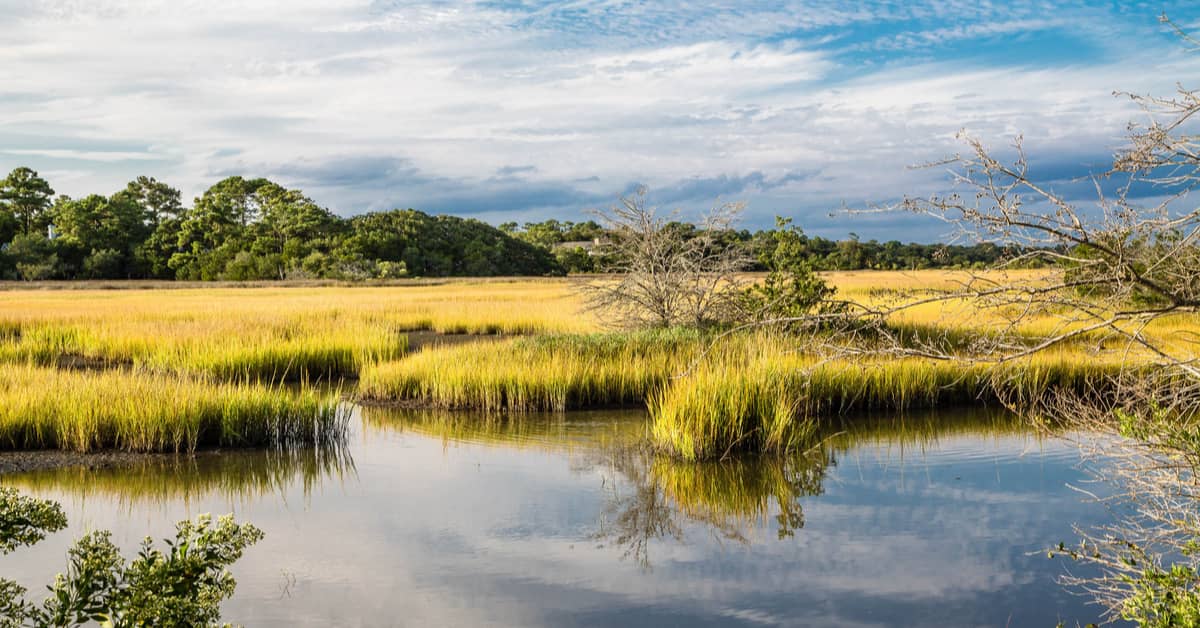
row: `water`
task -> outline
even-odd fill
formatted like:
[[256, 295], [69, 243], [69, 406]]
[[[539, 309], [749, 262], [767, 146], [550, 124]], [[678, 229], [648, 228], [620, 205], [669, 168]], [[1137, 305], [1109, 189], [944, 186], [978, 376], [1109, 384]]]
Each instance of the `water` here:
[[267, 532], [233, 569], [239, 584], [236, 596], [223, 606], [226, 620], [248, 626], [708, 626], [1049, 626], [1097, 620], [1097, 609], [1055, 583], [1067, 566], [1040, 550], [1075, 537], [1070, 524], [1104, 522], [1104, 510], [1067, 486], [1087, 481], [1071, 444], [1036, 438], [1005, 417], [948, 415], [851, 423], [821, 451], [791, 458], [704, 465], [681, 465], [624, 445], [644, 432], [647, 419], [640, 413], [586, 413], [498, 422], [467, 415], [366, 409], [353, 418], [354, 431], [344, 452], [208, 454], [180, 462], [150, 462], [121, 470], [45, 472], [0, 478], [2, 482], [64, 504], [72, 527], [33, 547], [0, 558], [0, 572], [39, 592], [63, 566], [70, 541], [90, 528], [114, 529], [114, 540], [130, 553], [144, 536], [171, 536], [174, 522], [204, 512], [233, 513]]

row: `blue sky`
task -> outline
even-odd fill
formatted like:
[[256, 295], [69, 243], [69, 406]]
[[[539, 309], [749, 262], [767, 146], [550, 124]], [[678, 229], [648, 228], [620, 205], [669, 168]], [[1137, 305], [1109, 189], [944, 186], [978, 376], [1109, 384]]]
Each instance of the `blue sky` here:
[[1113, 90], [1165, 94], [1198, 75], [1200, 53], [1190, 52], [1157, 21], [1163, 11], [1188, 28], [1200, 24], [1200, 11], [1184, 2], [761, 2], [411, 2], [403, 0], [0, 0], [0, 170], [26, 164], [42, 172], [60, 193], [113, 192], [136, 175], [149, 174], [179, 187], [189, 199], [225, 175], [265, 176], [296, 187], [342, 215], [401, 206], [478, 217], [490, 222], [585, 218], [586, 209], [606, 206], [638, 183], [649, 186], [653, 203], [696, 213], [718, 201], [747, 201], [746, 227], [769, 226], [775, 214], [790, 215], [811, 234], [931, 241], [944, 236], [936, 227], [906, 215], [843, 215], [836, 210], [947, 190], [946, 172], [908, 168], [954, 153], [960, 128], [1002, 148], [1020, 133], [1042, 177], [1083, 201], [1088, 188], [1070, 180], [1105, 164], [1139, 110]]

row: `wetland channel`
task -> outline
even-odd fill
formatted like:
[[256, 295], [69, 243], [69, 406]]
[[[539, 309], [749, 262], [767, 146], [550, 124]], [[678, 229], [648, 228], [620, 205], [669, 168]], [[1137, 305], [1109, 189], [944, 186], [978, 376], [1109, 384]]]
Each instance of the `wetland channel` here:
[[267, 536], [233, 567], [238, 592], [223, 606], [224, 620], [248, 626], [728, 626], [1047, 626], [1097, 621], [1099, 609], [1055, 581], [1069, 566], [1045, 556], [1045, 547], [1077, 539], [1072, 523], [1088, 526], [1107, 522], [1106, 510], [1070, 487], [1088, 482], [1076, 447], [1065, 440], [1038, 437], [1004, 414], [948, 412], [856, 421], [829, 436], [822, 449], [784, 458], [768, 457], [704, 464], [680, 464], [629, 445], [648, 429], [644, 412], [602, 411], [494, 419], [462, 413], [355, 407], [346, 446], [332, 450], [232, 451], [186, 457], [157, 456], [97, 469], [59, 468], [1, 475], [0, 483], [64, 504], [71, 527], [34, 546], [0, 558], [0, 572], [37, 592], [63, 568], [68, 544], [88, 529], [108, 528], [127, 554], [147, 535], [160, 539], [172, 534], [174, 522], [203, 512], [228, 513], [262, 528]]

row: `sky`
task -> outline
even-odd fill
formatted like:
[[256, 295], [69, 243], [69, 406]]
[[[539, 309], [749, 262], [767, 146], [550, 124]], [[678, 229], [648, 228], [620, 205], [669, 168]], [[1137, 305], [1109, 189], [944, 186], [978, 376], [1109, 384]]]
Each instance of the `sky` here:
[[1200, 26], [1200, 9], [1187, 2], [890, 1], [640, 2], [635, 0], [410, 2], [405, 0], [0, 0], [0, 171], [24, 165], [38, 170], [60, 194], [112, 193], [140, 174], [155, 176], [192, 198], [226, 175], [263, 176], [297, 189], [343, 216], [396, 207], [473, 217], [488, 221], [579, 220], [644, 184], [651, 204], [693, 216], [718, 203], [744, 200], [746, 228], [766, 227], [783, 214], [814, 235], [926, 241], [942, 240], [944, 228], [905, 214], [846, 214], [843, 207], [867, 207], [952, 189], [946, 169], [911, 167], [949, 156], [963, 147], [954, 136], [962, 129], [1003, 150], [1022, 134], [1036, 176], [1085, 204], [1089, 191], [1077, 178], [1106, 167], [1132, 122], [1146, 115], [1115, 91], [1168, 94], [1200, 72], [1200, 59], [1158, 22], [1163, 11], [1185, 28]]

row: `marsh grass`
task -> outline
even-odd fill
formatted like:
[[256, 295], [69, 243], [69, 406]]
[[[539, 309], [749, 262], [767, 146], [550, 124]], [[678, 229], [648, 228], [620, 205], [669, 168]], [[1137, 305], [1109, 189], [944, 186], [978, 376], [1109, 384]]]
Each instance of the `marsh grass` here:
[[581, 314], [567, 283], [528, 280], [519, 282], [455, 282], [444, 286], [325, 288], [198, 289], [142, 291], [9, 291], [0, 303], [0, 362], [18, 363], [31, 362], [44, 366], [100, 368], [126, 366], [159, 372], [209, 376], [229, 380], [297, 381], [304, 379], [352, 377], [367, 363], [402, 357], [408, 350], [407, 331], [481, 335], [549, 333], [592, 329], [590, 318]]
[[0, 365], [0, 450], [59, 449], [80, 452], [111, 449], [139, 452], [189, 452], [208, 447], [290, 446], [321, 443], [341, 438], [346, 432], [347, 410], [339, 404], [338, 395], [310, 390], [293, 391], [251, 384], [216, 383], [193, 379], [121, 371], [77, 372], [27, 366]]
[[[59, 447], [84, 451], [106, 446], [147, 452], [305, 440], [296, 435], [328, 420], [307, 418], [331, 411], [332, 400], [313, 392], [288, 393], [270, 383], [361, 377], [359, 395], [365, 400], [441, 408], [523, 413], [623, 406], [648, 407], [653, 415], [653, 438], [660, 448], [687, 459], [720, 458], [737, 451], [789, 451], [804, 447], [829, 417], [871, 409], [900, 410], [1028, 399], [1057, 388], [1078, 389], [1115, 370], [1123, 356], [1119, 347], [1097, 352], [1098, 339], [1086, 336], [1037, 358], [1001, 366], [955, 364], [911, 359], [818, 362], [805, 352], [804, 340], [754, 333], [735, 334], [714, 345], [704, 332], [673, 329], [626, 333], [599, 333], [596, 321], [580, 313], [580, 300], [567, 281], [522, 280], [391, 287], [272, 287], [123, 291], [7, 291], [0, 307], [0, 377], [25, 384], [0, 383], [0, 447]], [[973, 311], [963, 303], [942, 303], [907, 311], [891, 323], [902, 343], [918, 345], [938, 337], [952, 353], [1004, 324], [998, 312]], [[828, 274], [845, 297], [884, 301], [897, 295], [951, 289], [966, 276], [943, 272], [889, 273]], [[517, 336], [492, 342], [437, 345], [411, 353], [407, 335], [414, 331]], [[1192, 338], [1200, 323], [1193, 315], [1158, 322], [1145, 333]], [[1057, 325], [1050, 319], [1032, 322], [1020, 332], [1034, 338]]]
[[354, 376], [362, 363], [401, 356], [407, 349], [407, 336], [384, 325], [357, 323], [337, 325], [335, 321], [232, 319], [227, 320], [99, 321], [90, 324], [50, 322], [23, 323], [16, 334], [0, 338], [0, 362], [34, 364], [64, 368], [98, 368], [131, 367], [137, 370], [204, 376], [227, 380], [295, 381], [309, 379]]
[[906, 411], [914, 409], [1005, 402], [1015, 406], [1055, 390], [1083, 391], [1119, 371], [1120, 360], [1088, 354], [1078, 347], [1066, 347], [1017, 362], [1002, 364], [962, 363], [911, 358], [820, 361], [796, 348], [797, 338], [765, 333], [734, 334], [713, 345], [713, 336], [692, 330], [669, 329], [628, 333], [538, 336], [490, 344], [469, 344], [428, 350], [402, 359], [371, 364], [363, 370], [358, 394], [369, 402], [407, 402], [421, 406], [501, 412], [559, 411], [621, 405], [646, 405], [653, 419], [652, 438], [660, 448], [689, 460], [722, 458], [739, 451], [790, 451], [808, 446], [827, 417], [872, 410]]
[[[370, 365], [398, 360], [409, 352], [408, 333], [547, 336], [534, 342], [569, 358], [572, 339], [581, 339], [579, 348], [604, 352], [607, 345], [631, 342], [612, 335], [599, 335], [598, 321], [582, 312], [583, 304], [571, 281], [528, 279], [509, 281], [456, 281], [438, 285], [371, 287], [313, 287], [193, 288], [170, 290], [10, 290], [0, 302], [0, 362], [79, 368], [131, 367], [159, 372], [209, 376], [221, 379], [273, 381], [353, 377]], [[949, 302], [909, 309], [891, 321], [905, 341], [916, 343], [938, 337], [952, 350], [1004, 324], [1001, 312], [980, 312], [963, 303]], [[929, 293], [953, 289], [969, 276], [949, 271], [827, 273], [827, 277], [842, 296], [867, 302], [885, 302], [896, 294]], [[1144, 332], [1153, 337], [1194, 338], [1200, 319], [1182, 316], [1156, 322]], [[1053, 318], [1032, 320], [1022, 331], [1033, 338], [1056, 329]], [[1017, 271], [1018, 279], [1029, 280], [1046, 271]], [[517, 351], [496, 348], [498, 354], [519, 355], [530, 346]], [[616, 395], [622, 404], [629, 395]], [[641, 355], [641, 363], [655, 360]]]
[[717, 353], [684, 377], [677, 378], [650, 399], [653, 441], [662, 449], [688, 460], [723, 458], [736, 451], [786, 452], [810, 446], [828, 417], [867, 411], [896, 411], [986, 404], [1019, 406], [1055, 391], [1090, 392], [1121, 370], [1119, 360], [1087, 359], [1084, 354], [1068, 350], [1041, 354], [1018, 362], [999, 364], [977, 363], [970, 364], [919, 359], [815, 361], [804, 354], [782, 351], [778, 343], [762, 338], [756, 342]]
[[693, 330], [669, 329], [615, 334], [547, 335], [486, 344], [466, 344], [420, 352], [404, 359], [368, 365], [361, 373], [358, 394], [366, 401], [418, 400], [422, 404], [440, 408], [530, 412], [644, 404], [650, 393], [662, 387], [703, 345], [705, 334]]
[[790, 451], [808, 446], [826, 417], [871, 410], [905, 411], [914, 409], [1005, 402], [1015, 406], [1057, 390], [1084, 391], [1118, 372], [1122, 361], [1110, 356], [1096, 356], [1072, 345], [1009, 364], [964, 363], [913, 358], [820, 361], [797, 348], [798, 339], [767, 333], [734, 334], [712, 345], [713, 336], [690, 330], [670, 329], [629, 333], [539, 336], [486, 345], [472, 344], [429, 350], [406, 358], [369, 365], [363, 370], [358, 394], [367, 401], [404, 401], [439, 408], [518, 412], [555, 411], [618, 405], [646, 405], [653, 419], [652, 436], [658, 447], [689, 460], [722, 458], [739, 451]]

